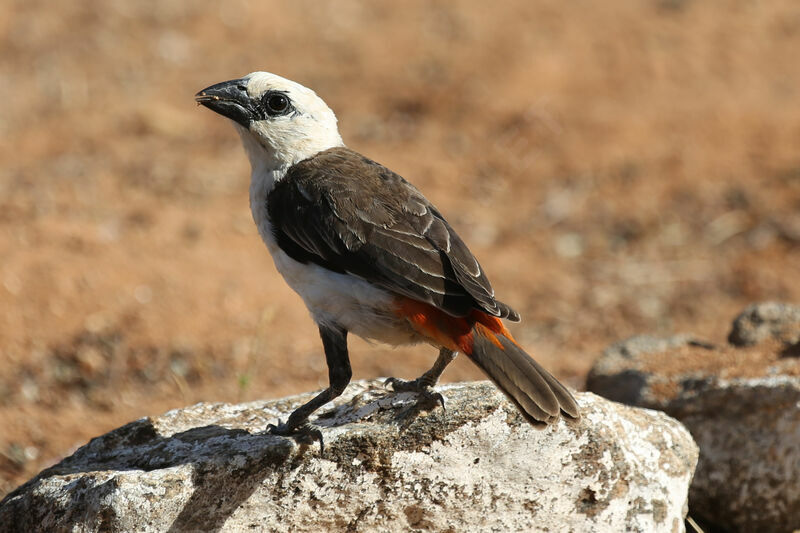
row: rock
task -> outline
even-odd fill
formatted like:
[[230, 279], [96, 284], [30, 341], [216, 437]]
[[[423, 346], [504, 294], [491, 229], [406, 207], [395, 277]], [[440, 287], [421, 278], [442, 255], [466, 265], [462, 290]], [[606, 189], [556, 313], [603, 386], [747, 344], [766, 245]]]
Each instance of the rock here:
[[735, 319], [728, 339], [730, 343], [739, 346], [753, 345], [768, 339], [773, 338], [781, 341], [788, 345], [795, 345], [800, 343], [800, 306], [782, 303], [768, 302], [749, 306]]
[[487, 382], [441, 386], [448, 408], [420, 414], [413, 406], [411, 393], [390, 394], [375, 382], [356, 382], [318, 419], [325, 436], [325, 451], [264, 433], [265, 427], [311, 396], [237, 405], [204, 403], [131, 423], [95, 439], [55, 466], [47, 469], [0, 501], [0, 530], [7, 531], [167, 531], [205, 530], [334, 531], [682, 531], [687, 492], [697, 458], [697, 448], [683, 425], [661, 413], [618, 405], [586, 392], [576, 395], [584, 416], [578, 421], [562, 421], [542, 429], [529, 425], [497, 389]]
[[615, 344], [606, 349], [603, 354], [594, 364], [587, 378], [587, 389], [606, 398], [628, 405], [647, 405], [657, 409], [662, 408], [655, 393], [659, 392], [659, 386], [669, 380], [655, 372], [648, 371], [648, 354], [667, 353], [677, 348], [702, 343], [687, 334], [672, 337], [662, 338], [647, 336], [637, 336]]
[[[661, 339], [637, 337], [610, 347], [593, 367], [587, 380], [587, 389], [610, 399], [632, 405], [662, 410], [686, 424], [700, 448], [700, 459], [690, 491], [690, 515], [710, 525], [734, 531], [791, 531], [800, 527], [800, 403], [800, 360], [791, 356], [794, 348], [786, 344], [788, 328], [778, 325], [777, 316], [787, 316], [787, 306], [773, 307], [769, 304], [750, 307], [737, 318], [731, 338], [739, 339], [762, 339], [761, 344], [747, 347], [715, 346], [684, 336]], [[767, 338], [764, 331], [776, 337]]]

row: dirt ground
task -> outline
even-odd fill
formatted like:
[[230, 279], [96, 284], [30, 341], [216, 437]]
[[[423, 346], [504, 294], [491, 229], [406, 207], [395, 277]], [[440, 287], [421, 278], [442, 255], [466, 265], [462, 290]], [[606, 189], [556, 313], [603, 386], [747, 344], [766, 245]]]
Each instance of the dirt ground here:
[[[300, 300], [283, 284], [256, 232], [248, 208], [249, 167], [232, 126], [193, 102], [193, 94], [205, 86], [256, 70], [270, 70], [314, 88], [337, 113], [345, 143], [410, 178], [441, 209], [484, 264], [499, 297], [519, 310], [524, 320], [511, 330], [548, 369], [579, 389], [592, 362], [607, 344], [637, 333], [692, 332], [711, 341], [723, 341], [731, 319], [750, 301], [800, 301], [800, 5], [795, 0], [698, 2], [689, 0], [426, 2], [121, 1], [46, 2], [38, 0], [4, 0], [0, 28], [0, 496], [93, 437], [136, 418], [201, 401], [242, 401], [280, 396], [323, 387], [328, 377], [316, 330]], [[432, 363], [436, 352], [427, 346], [393, 349], [352, 340], [354, 378], [418, 375]], [[445, 374], [446, 381], [482, 377], [461, 358]]]

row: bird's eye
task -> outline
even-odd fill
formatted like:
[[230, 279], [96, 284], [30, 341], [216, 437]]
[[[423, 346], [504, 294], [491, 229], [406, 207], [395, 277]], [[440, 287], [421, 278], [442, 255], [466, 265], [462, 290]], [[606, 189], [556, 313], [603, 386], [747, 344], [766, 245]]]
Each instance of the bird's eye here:
[[286, 95], [278, 93], [272, 93], [267, 96], [265, 100], [265, 105], [269, 114], [272, 115], [279, 115], [284, 113], [290, 108], [290, 101]]

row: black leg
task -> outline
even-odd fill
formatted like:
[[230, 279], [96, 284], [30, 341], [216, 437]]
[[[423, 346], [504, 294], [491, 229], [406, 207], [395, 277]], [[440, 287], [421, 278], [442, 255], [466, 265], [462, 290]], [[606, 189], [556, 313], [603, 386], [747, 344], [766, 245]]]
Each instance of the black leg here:
[[320, 443], [321, 453], [324, 449], [321, 431], [317, 428], [308, 423], [309, 416], [320, 407], [342, 394], [352, 377], [352, 372], [349, 360], [347, 345], [347, 331], [341, 328], [319, 325], [319, 329], [324, 349], [329, 372], [329, 387], [321, 392], [310, 401], [293, 411], [285, 424], [279, 422], [277, 426], [270, 424], [267, 429], [271, 434], [295, 437], [299, 442], [310, 443], [317, 439]]
[[391, 386], [394, 391], [401, 392], [409, 391], [418, 393], [423, 401], [432, 405], [441, 404], [444, 409], [444, 397], [439, 393], [430, 391], [436, 384], [447, 365], [455, 359], [457, 352], [445, 348], [441, 348], [438, 356], [432, 368], [430, 369], [417, 379], [410, 381], [401, 380], [397, 378], [388, 378], [384, 384]]

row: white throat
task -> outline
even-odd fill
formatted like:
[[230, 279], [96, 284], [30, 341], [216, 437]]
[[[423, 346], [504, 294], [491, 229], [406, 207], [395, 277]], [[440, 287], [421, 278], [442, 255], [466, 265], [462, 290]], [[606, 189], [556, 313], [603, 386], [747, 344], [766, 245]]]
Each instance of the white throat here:
[[253, 135], [249, 130], [234, 122], [235, 127], [240, 136], [246, 154], [250, 162], [253, 175], [257, 173], [275, 171], [281, 169], [285, 170], [294, 163], [284, 161], [276, 152], [266, 149]]
[[272, 231], [267, 208], [267, 198], [277, 182], [283, 178], [290, 167], [321, 152], [344, 144], [336, 126], [336, 118], [332, 111], [308, 89], [303, 88], [312, 95], [311, 104], [304, 107], [304, 111], [289, 119], [281, 118], [251, 123], [247, 128], [233, 121], [251, 165], [250, 202], [252, 214], [260, 234], [273, 256], [278, 248]]
[[276, 183], [284, 177], [291, 166], [320, 152], [343, 144], [337, 132], [336, 138], [329, 145], [320, 145], [308, 153], [288, 153], [267, 149], [258, 141], [250, 131], [236, 124], [236, 128], [240, 136], [246, 153], [251, 164], [251, 177], [249, 193], [251, 212], [260, 235], [273, 257], [279, 249], [274, 237], [267, 207], [267, 200]]

